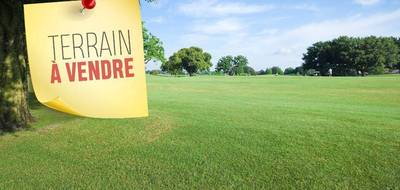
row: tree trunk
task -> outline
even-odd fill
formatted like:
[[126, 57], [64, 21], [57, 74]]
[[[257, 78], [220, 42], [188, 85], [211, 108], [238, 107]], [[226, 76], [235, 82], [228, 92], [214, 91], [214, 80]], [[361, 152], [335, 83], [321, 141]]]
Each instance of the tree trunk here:
[[22, 128], [27, 127], [32, 118], [28, 108], [28, 98], [27, 67], [24, 27], [23, 10], [23, 0], [1, 0], [0, 3], [0, 131], [10, 131]]

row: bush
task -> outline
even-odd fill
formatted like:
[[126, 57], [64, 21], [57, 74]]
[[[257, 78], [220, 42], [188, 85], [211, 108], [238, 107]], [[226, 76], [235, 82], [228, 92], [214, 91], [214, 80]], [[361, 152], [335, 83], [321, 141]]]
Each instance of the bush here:
[[219, 76], [223, 76], [226, 74], [224, 72], [220, 71], [215, 71], [210, 73], [212, 74], [210, 75]]
[[265, 75], [267, 73], [263, 70], [261, 70], [257, 72], [257, 75]]
[[251, 67], [249, 66], [245, 66], [244, 69], [244, 73], [247, 73], [249, 75], [253, 75], [251, 76], [257, 75], [256, 71]]
[[248, 66], [244, 66], [243, 68], [238, 67], [234, 67], [229, 71], [229, 75], [233, 76], [234, 75], [245, 76], [252, 75], [256, 75], [256, 73], [254, 69]]
[[380, 65], [376, 66], [374, 69], [373, 67], [372, 74], [378, 74], [376, 75], [383, 74], [384, 74], [385, 70], [385, 69], [384, 65]]
[[306, 75], [310, 76], [314, 76], [318, 74], [320, 72], [318, 72], [314, 69], [310, 69], [306, 71]]
[[272, 72], [272, 74], [277, 75], [275, 74], [281, 75], [285, 74], [284, 73], [280, 67], [276, 66], [275, 66], [271, 68]]
[[298, 75], [304, 75], [305, 74], [304, 71], [303, 67], [301, 66], [297, 67], [295, 69], [295, 74]]
[[292, 75], [296, 74], [295, 69], [294, 69], [290, 67], [289, 67], [285, 69], [284, 74], [285, 75]]
[[152, 70], [148, 73], [152, 75], [157, 75], [161, 74], [161, 71], [159, 70]]
[[272, 73], [272, 69], [268, 68], [267, 68], [265, 72], [266, 75], [271, 75]]

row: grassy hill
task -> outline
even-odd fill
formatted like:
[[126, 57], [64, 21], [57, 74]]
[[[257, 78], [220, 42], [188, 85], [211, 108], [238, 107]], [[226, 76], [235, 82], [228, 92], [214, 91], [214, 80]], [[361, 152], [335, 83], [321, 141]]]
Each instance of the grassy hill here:
[[32, 111], [37, 120], [30, 130], [0, 136], [0, 189], [63, 188], [78, 188], [91, 189], [108, 188], [123, 189], [164, 188], [168, 189], [187, 188], [207, 189], [212, 188], [253, 188], [372, 189], [395, 189], [400, 187], [400, 76], [391, 75], [386, 77], [346, 78], [281, 77], [211, 77], [175, 78], [150, 76], [148, 80], [150, 117], [140, 119], [106, 120], [75, 117], [48, 109], [31, 100]]

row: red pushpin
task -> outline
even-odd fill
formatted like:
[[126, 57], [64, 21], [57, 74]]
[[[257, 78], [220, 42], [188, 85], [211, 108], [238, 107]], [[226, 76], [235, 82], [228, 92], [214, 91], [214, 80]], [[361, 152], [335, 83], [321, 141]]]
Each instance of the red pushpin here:
[[81, 10], [82, 14], [84, 14], [85, 9], [93, 9], [96, 5], [96, 1], [94, 0], [81, 0], [81, 1], [83, 8]]

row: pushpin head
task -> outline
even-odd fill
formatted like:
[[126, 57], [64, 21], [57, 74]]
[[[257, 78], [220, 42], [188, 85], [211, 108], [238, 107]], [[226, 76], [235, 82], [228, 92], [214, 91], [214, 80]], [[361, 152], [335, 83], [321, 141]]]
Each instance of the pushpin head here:
[[93, 9], [96, 5], [96, 1], [94, 0], [81, 0], [82, 4], [82, 5], [84, 8], [85, 9]]

